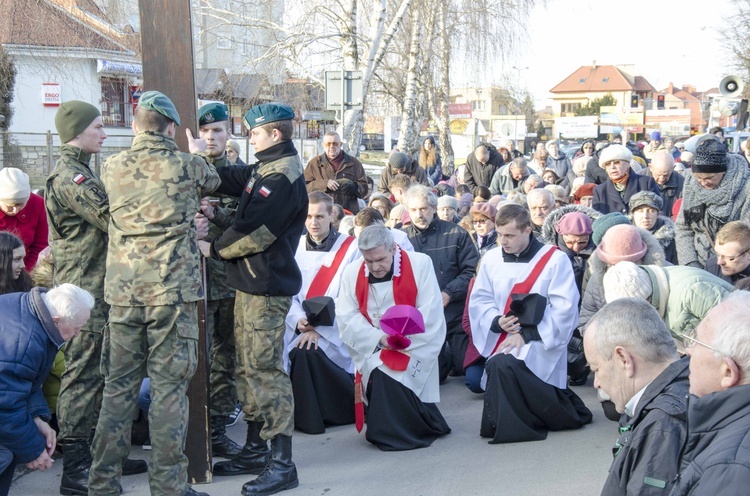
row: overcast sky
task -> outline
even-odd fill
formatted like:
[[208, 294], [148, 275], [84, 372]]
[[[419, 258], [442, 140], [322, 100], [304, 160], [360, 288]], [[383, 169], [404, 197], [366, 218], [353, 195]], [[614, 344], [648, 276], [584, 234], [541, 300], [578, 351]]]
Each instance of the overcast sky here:
[[598, 65], [635, 64], [635, 74], [644, 76], [658, 90], [667, 86], [671, 80], [676, 86], [691, 84], [702, 90], [717, 86], [722, 77], [733, 72], [721, 44], [721, 26], [725, 23], [724, 19], [734, 14], [730, 0], [619, 0], [548, 0], [546, 7], [538, 7], [533, 10], [529, 20], [528, 41], [520, 49], [518, 59], [507, 61], [508, 70], [518, 75], [511, 67], [530, 68], [520, 71], [521, 85], [527, 87], [533, 94], [539, 105], [550, 96], [549, 90], [582, 65], [591, 65], [595, 59]]

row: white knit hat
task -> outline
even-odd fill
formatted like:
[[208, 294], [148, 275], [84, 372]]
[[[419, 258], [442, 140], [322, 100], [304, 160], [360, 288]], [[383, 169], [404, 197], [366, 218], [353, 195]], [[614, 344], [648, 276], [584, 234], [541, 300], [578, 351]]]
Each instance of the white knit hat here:
[[19, 202], [24, 202], [28, 200], [31, 192], [28, 174], [16, 168], [6, 167], [0, 170], [0, 200]]
[[612, 144], [603, 149], [600, 153], [599, 158], [599, 166], [603, 168], [605, 163], [615, 160], [619, 160], [629, 162], [633, 159], [633, 154], [627, 147], [619, 144]]
[[653, 290], [651, 280], [647, 272], [634, 263], [627, 261], [621, 261], [607, 270], [603, 278], [603, 283], [606, 303], [622, 298], [633, 298], [648, 299], [651, 295]]

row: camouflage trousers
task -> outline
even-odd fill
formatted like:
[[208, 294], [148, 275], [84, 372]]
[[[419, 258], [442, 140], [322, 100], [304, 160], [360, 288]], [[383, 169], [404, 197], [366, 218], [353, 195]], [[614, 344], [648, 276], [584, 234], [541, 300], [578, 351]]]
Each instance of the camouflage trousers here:
[[105, 381], [100, 370], [103, 333], [109, 317], [109, 306], [103, 299], [97, 298], [89, 320], [79, 335], [66, 342], [62, 349], [65, 359], [65, 370], [61, 378], [57, 407], [57, 417], [60, 430], [59, 439], [88, 439], [96, 425]]
[[294, 425], [294, 403], [291, 382], [282, 360], [284, 343], [285, 319], [291, 305], [291, 297], [271, 297], [245, 294], [237, 290], [235, 309], [235, 335], [237, 351], [238, 393], [246, 421], [264, 422], [260, 438], [270, 439], [280, 434], [288, 436], [292, 436]]
[[182, 495], [187, 489], [187, 458], [184, 454], [188, 416], [187, 387], [197, 367], [197, 345], [198, 341], [197, 304], [194, 302], [171, 306], [135, 307], [111, 306], [109, 332], [104, 335], [102, 366], [105, 382], [102, 405], [92, 447], [93, 463], [89, 477], [89, 494], [99, 496], [120, 494], [119, 480], [122, 472], [122, 462], [129, 452], [131, 431], [137, 396], [143, 378], [147, 375], [151, 382], [151, 404], [149, 410], [149, 425], [153, 450], [148, 469], [150, 490], [153, 496], [169, 496]]
[[234, 298], [227, 298], [208, 302], [208, 311], [206, 317], [206, 332], [210, 340], [210, 388], [211, 416], [227, 416], [234, 412], [237, 402], [237, 391], [235, 377], [236, 365], [234, 327]]

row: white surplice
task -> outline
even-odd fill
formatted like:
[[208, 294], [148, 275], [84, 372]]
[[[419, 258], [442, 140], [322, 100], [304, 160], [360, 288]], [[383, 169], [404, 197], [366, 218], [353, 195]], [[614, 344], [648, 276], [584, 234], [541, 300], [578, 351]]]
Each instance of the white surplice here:
[[[557, 249], [529, 292], [540, 294], [548, 299], [543, 319], [537, 327], [541, 340], [530, 341], [512, 354], [522, 361], [541, 380], [560, 389], [567, 388], [567, 345], [578, 322], [578, 303], [579, 295], [571, 265], [567, 256]], [[503, 314], [508, 297], [514, 285], [525, 280], [541, 257], [549, 250], [549, 246], [543, 246], [528, 263], [504, 263], [502, 249], [489, 250], [483, 258], [469, 301], [469, 313], [474, 345], [483, 356], [490, 357], [500, 335], [490, 331], [491, 324], [498, 316]]]
[[[445, 339], [446, 329], [442, 303], [442, 298], [431, 260], [427, 255], [414, 252], [408, 252], [418, 292], [416, 306], [425, 320], [425, 333], [410, 335], [411, 345], [404, 351], [411, 356], [406, 371], [395, 371], [384, 365], [380, 358], [379, 340], [385, 334], [379, 327], [379, 318], [385, 310], [395, 305], [392, 281], [370, 284], [367, 306], [373, 325], [361, 314], [355, 292], [357, 275], [366, 269], [361, 262], [352, 263], [344, 272], [341, 288], [336, 304], [336, 314], [342, 339], [347, 347], [357, 370], [363, 375], [363, 385], [367, 385], [370, 373], [377, 368], [412, 391], [425, 403], [439, 403], [439, 392], [438, 355]], [[400, 274], [400, 259], [402, 252], [398, 250], [394, 260], [394, 277]]]
[[[295, 259], [302, 274], [302, 290], [292, 298], [290, 310], [286, 318], [286, 322], [284, 362], [285, 369], [289, 371], [289, 353], [296, 345], [302, 334], [298, 335], [295, 332], [298, 321], [306, 316], [302, 304], [313, 280], [323, 265], [330, 267], [339, 249], [347, 238], [346, 234], [340, 234], [329, 252], [307, 250], [306, 236], [302, 236], [295, 255]], [[341, 340], [337, 322], [332, 326], [317, 326], [316, 330], [322, 338], [318, 340], [318, 346], [331, 361], [349, 373], [354, 373], [354, 366], [348, 352]], [[344, 269], [350, 264], [359, 265], [361, 257], [356, 238], [348, 248], [343, 260], [324, 295], [337, 299]]]

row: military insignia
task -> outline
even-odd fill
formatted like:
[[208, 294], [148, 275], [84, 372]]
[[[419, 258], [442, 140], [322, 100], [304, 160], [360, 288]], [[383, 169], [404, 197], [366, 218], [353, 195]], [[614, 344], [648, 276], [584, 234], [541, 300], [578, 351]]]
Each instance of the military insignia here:
[[203, 118], [203, 120], [207, 123], [211, 123], [215, 121], [215, 117], [212, 112], [207, 112]]
[[255, 178], [254, 177], [250, 179], [245, 188], [246, 192], [251, 193], [255, 182]]
[[260, 188], [259, 193], [266, 198], [269, 197], [272, 191], [268, 188], [264, 186]]
[[256, 118], [255, 121], [256, 124], [265, 120], [265, 116], [260, 116]]
[[80, 174], [76, 174], [72, 179], [72, 183], [73, 182], [78, 185], [82, 184], [86, 179], [86, 177], [82, 174], [78, 173]]

